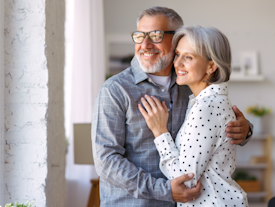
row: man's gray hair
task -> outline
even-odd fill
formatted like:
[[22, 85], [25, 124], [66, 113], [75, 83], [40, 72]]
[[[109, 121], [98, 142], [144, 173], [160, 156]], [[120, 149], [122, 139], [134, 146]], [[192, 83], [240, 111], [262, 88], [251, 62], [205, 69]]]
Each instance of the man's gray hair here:
[[201, 56], [213, 61], [219, 68], [205, 81], [210, 84], [214, 84], [228, 81], [230, 77], [231, 71], [231, 51], [229, 42], [226, 36], [221, 32], [217, 29], [212, 27], [190, 26], [183, 26], [177, 30], [173, 38], [172, 43], [174, 49], [182, 37], [185, 36], [188, 38], [189, 42], [195, 53]]
[[169, 29], [172, 30], [176, 30], [182, 26], [183, 26], [183, 21], [181, 17], [172, 9], [171, 9], [164, 7], [152, 7], [142, 11], [138, 17], [137, 20], [137, 27], [138, 27], [140, 20], [145, 16], [149, 16], [153, 17], [155, 16], [162, 15], [168, 18], [169, 20]]

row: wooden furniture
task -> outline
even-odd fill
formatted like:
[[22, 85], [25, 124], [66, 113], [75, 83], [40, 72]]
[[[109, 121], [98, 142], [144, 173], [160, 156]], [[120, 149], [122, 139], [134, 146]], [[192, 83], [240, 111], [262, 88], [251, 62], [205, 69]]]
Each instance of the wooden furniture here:
[[[260, 175], [259, 179], [260, 185], [260, 191], [256, 192], [247, 192], [248, 198], [249, 200], [249, 197], [257, 198], [261, 198], [264, 202], [268, 202], [271, 199], [272, 195], [272, 136], [268, 135], [253, 135], [250, 141], [251, 142], [259, 142], [258, 146], [261, 146], [261, 155], [259, 155], [257, 160], [254, 156], [250, 157], [252, 158], [249, 163], [239, 163], [237, 159], [237, 166], [236, 171], [238, 170], [251, 171], [253, 170], [260, 171]], [[242, 153], [241, 147], [237, 149], [237, 153]], [[244, 146], [244, 148], [250, 147], [248, 146]]]
[[100, 206], [100, 202], [99, 185], [99, 179], [94, 179], [96, 180], [91, 180], [91, 185], [92, 183], [90, 194], [88, 203], [87, 207], [98, 207]]
[[252, 181], [248, 180], [249, 181], [245, 180], [236, 180], [236, 181], [242, 188], [245, 192], [259, 192], [260, 186], [260, 184], [258, 180], [253, 181], [251, 180]]

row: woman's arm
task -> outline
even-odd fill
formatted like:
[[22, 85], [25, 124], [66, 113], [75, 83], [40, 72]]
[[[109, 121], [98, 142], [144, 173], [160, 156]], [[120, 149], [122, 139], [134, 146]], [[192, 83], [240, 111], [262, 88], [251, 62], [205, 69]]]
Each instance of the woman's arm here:
[[[224, 121], [220, 117], [219, 112], [207, 106], [201, 106], [196, 108], [192, 108], [189, 115], [186, 120], [184, 125], [179, 131], [176, 139], [182, 139], [181, 145], [179, 151], [176, 147], [171, 135], [168, 133], [163, 134], [154, 140], [155, 143], [161, 157], [160, 168], [165, 175], [170, 179], [171, 179], [190, 172], [194, 172], [194, 179], [185, 183], [186, 186], [190, 188], [195, 186], [202, 175], [216, 150], [224, 141], [225, 137], [225, 131]], [[231, 140], [227, 139], [228, 143]]]
[[[225, 139], [225, 125], [221, 117], [221, 112], [215, 110], [212, 106], [208, 108], [208, 105], [194, 106], [186, 120], [185, 126], [181, 128], [177, 136], [177, 140], [182, 136], [184, 137], [179, 150], [176, 146], [169, 132], [164, 133], [163, 124], [159, 124], [161, 116], [157, 114], [162, 113], [160, 109], [160, 104], [152, 102], [154, 99], [146, 98], [148, 103], [144, 100], [142, 101], [147, 112], [140, 106], [139, 107], [150, 129], [162, 132], [154, 141], [161, 157], [160, 168], [167, 178], [172, 179], [189, 172], [194, 172], [194, 180], [186, 182], [187, 187], [194, 187], [203, 173], [214, 152]], [[231, 117], [235, 117], [231, 110], [229, 110], [231, 104], [226, 111], [231, 111]], [[236, 120], [229, 117], [226, 123], [230, 120]], [[161, 130], [157, 128], [162, 125]], [[223, 137], [220, 137], [222, 133]]]
[[[165, 133], [168, 133], [167, 127], [167, 123], [169, 114], [166, 106], [164, 101], [161, 105], [159, 100], [154, 97], [150, 97], [146, 95], [141, 101], [144, 106], [144, 108], [140, 105], [137, 106], [144, 117], [148, 126], [152, 131], [155, 137], [161, 136]], [[186, 202], [195, 199], [199, 196], [200, 192], [201, 185], [199, 181], [196, 186], [193, 187], [195, 188], [186, 188], [186, 186], [181, 184], [188, 179], [184, 179], [186, 175], [181, 174], [183, 175], [181, 176], [176, 179], [171, 180], [171, 188], [172, 194], [174, 201], [181, 202]], [[177, 150], [174, 151], [175, 155], [173, 155], [179, 157], [179, 154]], [[181, 192], [185, 195], [184, 197], [177, 192]], [[190, 174], [189, 172], [188, 175]]]

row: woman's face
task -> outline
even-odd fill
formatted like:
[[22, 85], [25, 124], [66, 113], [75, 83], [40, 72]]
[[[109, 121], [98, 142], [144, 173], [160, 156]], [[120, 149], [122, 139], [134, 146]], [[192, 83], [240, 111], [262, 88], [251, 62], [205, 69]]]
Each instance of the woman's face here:
[[174, 62], [175, 70], [177, 74], [177, 79], [176, 81], [178, 85], [188, 85], [193, 92], [194, 93], [193, 89], [191, 88], [198, 87], [204, 89], [207, 85], [204, 81], [207, 77], [207, 73], [208, 71], [211, 67], [210, 61], [203, 57], [195, 53], [191, 46], [187, 37], [183, 36], [180, 40], [176, 48], [175, 53], [175, 60]]

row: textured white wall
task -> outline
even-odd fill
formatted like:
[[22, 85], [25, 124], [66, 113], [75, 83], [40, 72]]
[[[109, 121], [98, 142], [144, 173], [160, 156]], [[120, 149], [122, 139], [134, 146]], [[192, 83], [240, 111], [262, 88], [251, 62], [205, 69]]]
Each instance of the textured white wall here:
[[[43, 0], [39, 1], [27, 0], [5, 0], [5, 28], [4, 32], [5, 44], [5, 172], [4, 176], [5, 188], [5, 203], [17, 201], [22, 202], [34, 199], [36, 206], [52, 206], [64, 206], [64, 193], [65, 185], [64, 183], [65, 153], [63, 109], [63, 83], [64, 45], [59, 43], [63, 41], [64, 27], [64, 0]], [[48, 6], [54, 2], [62, 11], [58, 14], [53, 8]], [[52, 188], [53, 193], [49, 193], [49, 188]], [[59, 17], [60, 20], [53, 19]]]
[[17, 201], [24, 202], [27, 200], [35, 200], [36, 205], [41, 206], [45, 206], [46, 201], [45, 196], [45, 179], [47, 175], [47, 119], [48, 99], [48, 78], [47, 61], [45, 53], [45, 1], [20, 0], [15, 1], [11, 0], [5, 0], [5, 101], [5, 198], [5, 202], [12, 202]]
[[[230, 97], [233, 104], [236, 104], [244, 113], [247, 106], [253, 104], [258, 104], [273, 108], [273, 115], [266, 117], [265, 129], [267, 133], [271, 134], [275, 137], [275, 98], [274, 94], [275, 84], [275, 60], [274, 56], [275, 40], [275, 30], [274, 23], [275, 15], [274, 11], [275, 5], [275, 1], [265, 0], [260, 1], [256, 0], [229, 1], [209, 0], [198, 0], [194, 1], [180, 0], [167, 1], [165, 0], [153, 0], [149, 1], [143, 0], [138, 1], [118, 0], [104, 0], [105, 26], [106, 37], [117, 35], [130, 37], [129, 33], [136, 30], [136, 19], [139, 13], [144, 9], [154, 6], [163, 6], [171, 8], [178, 12], [182, 16], [183, 20], [186, 25], [192, 25], [213, 26], [218, 28], [227, 35], [231, 44], [233, 56], [239, 52], [255, 50], [259, 52], [259, 60], [260, 70], [266, 79], [264, 82], [250, 83], [238, 82], [230, 83]], [[273, 152], [273, 195], [275, 192], [275, 150]], [[273, 150], [275, 147], [275, 138], [273, 144]]]

